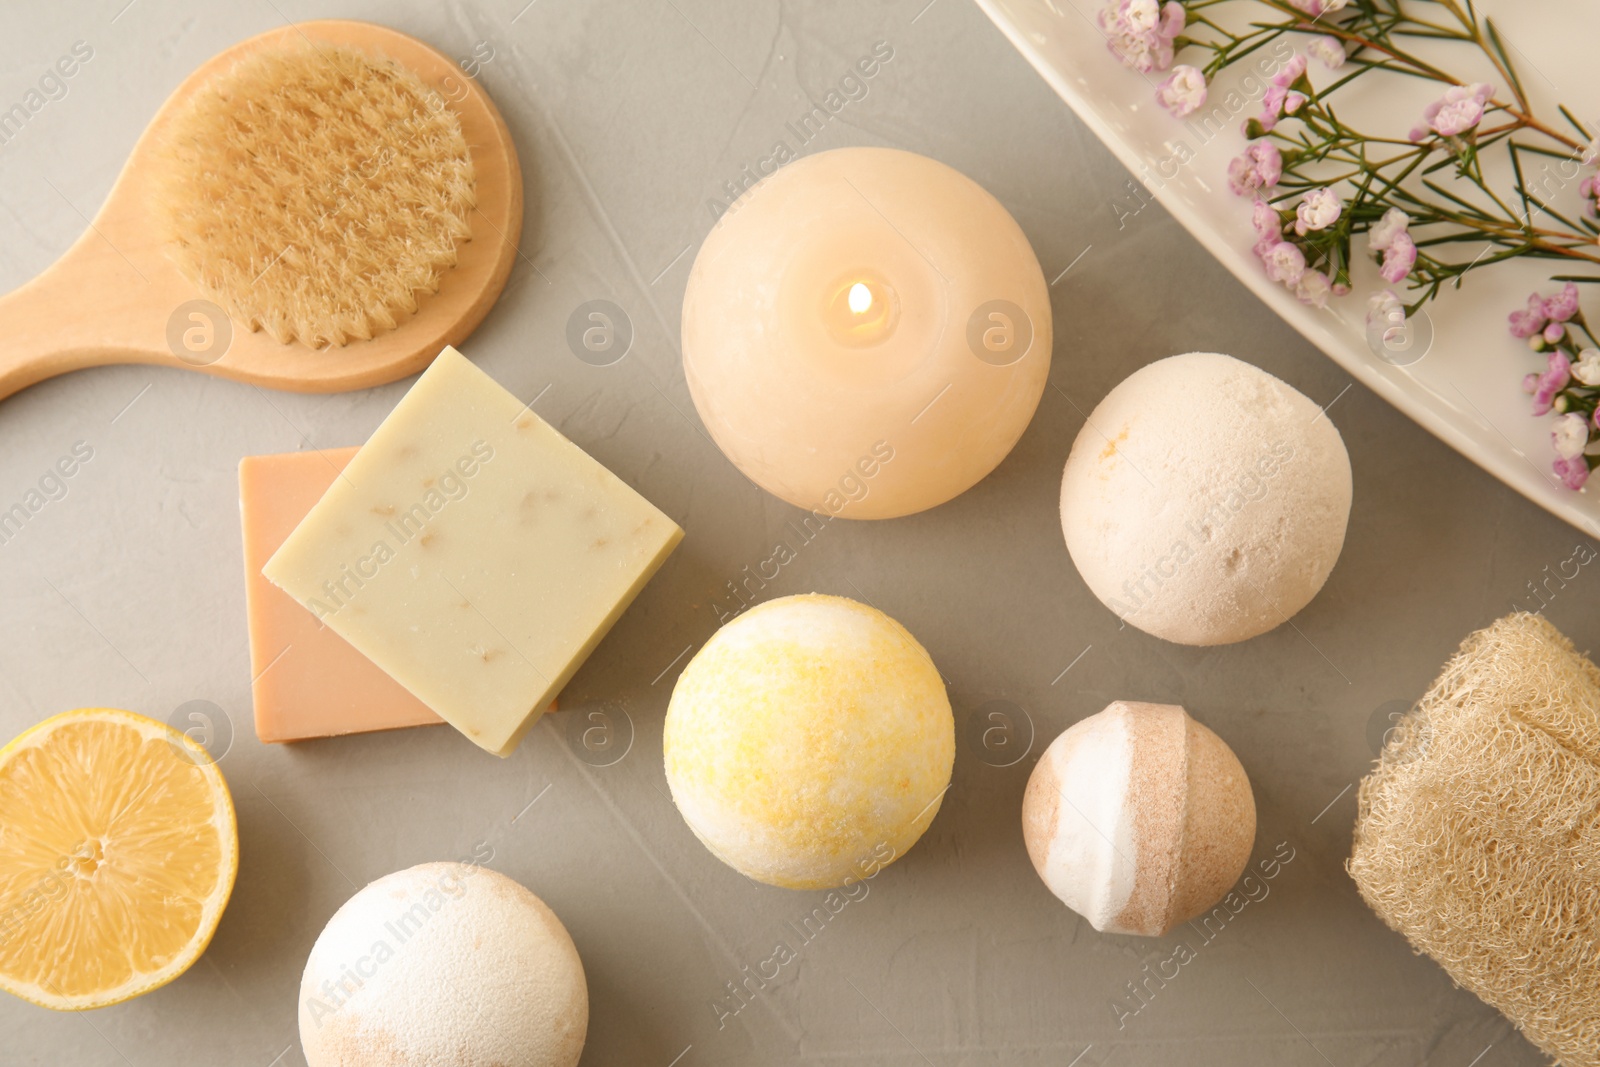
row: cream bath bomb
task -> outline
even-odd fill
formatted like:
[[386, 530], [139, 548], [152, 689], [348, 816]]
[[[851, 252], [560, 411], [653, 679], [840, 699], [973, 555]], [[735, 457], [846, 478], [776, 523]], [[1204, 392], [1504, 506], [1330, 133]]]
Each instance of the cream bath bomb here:
[[573, 942], [557, 916], [527, 888], [497, 872], [473, 864], [437, 862], [419, 865], [378, 879], [352, 897], [333, 916], [313, 946], [301, 983], [298, 1026], [308, 1067], [572, 1067], [578, 1063], [587, 1031], [588, 1001], [583, 968]]
[[1122, 381], [1098, 404], [1075, 440], [1063, 476], [1060, 507], [1066, 543], [1077, 569], [1092, 592], [1123, 620], [1157, 637], [1190, 646], [1240, 642], [1277, 627], [1309, 603], [1325, 583], [1343, 547], [1353, 485], [1348, 456], [1338, 430], [1314, 402], [1272, 375], [1224, 354], [1190, 353], [1153, 362]]
[[1218, 736], [1177, 706], [1118, 701], [1060, 734], [1043, 754], [1030, 777], [1023, 803], [1023, 833], [1031, 860], [1050, 891], [1102, 932], [1158, 936], [1216, 905], [1240, 876], [1248, 861], [1255, 834], [1255, 807], [1248, 778], [1233, 752]]
[[814, 594], [781, 598], [756, 606], [720, 629], [683, 670], [671, 696], [664, 732], [665, 768], [673, 799], [692, 830], [718, 858], [756, 881], [802, 890], [835, 887], [871, 877], [910, 848], [934, 819], [950, 780], [954, 754], [954, 721], [942, 680], [927, 652], [900, 624], [878, 610], [845, 598]]

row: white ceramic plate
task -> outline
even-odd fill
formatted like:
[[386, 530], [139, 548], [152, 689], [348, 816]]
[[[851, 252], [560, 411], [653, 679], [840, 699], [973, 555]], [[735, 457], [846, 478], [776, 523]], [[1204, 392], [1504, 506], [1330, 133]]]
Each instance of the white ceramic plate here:
[[[1094, 18], [1105, 0], [977, 0], [979, 5], [1056, 91], [1173, 216], [1272, 309], [1358, 379], [1458, 451], [1541, 506], [1586, 531], [1600, 534], [1600, 475], [1581, 493], [1566, 489], [1551, 472], [1550, 417], [1534, 418], [1520, 384], [1523, 373], [1543, 369], [1543, 359], [1508, 334], [1505, 317], [1534, 291], [1555, 292], [1550, 261], [1518, 261], [1467, 274], [1462, 290], [1445, 294], [1431, 304], [1413, 339], [1427, 354], [1403, 367], [1379, 357], [1367, 342], [1367, 294], [1384, 287], [1373, 264], [1364, 262], [1365, 238], [1353, 242], [1351, 255], [1359, 260], [1352, 293], [1319, 310], [1302, 304], [1286, 289], [1267, 278], [1253, 253], [1249, 203], [1228, 189], [1225, 166], [1247, 144], [1239, 125], [1260, 110], [1251, 100], [1220, 131], [1177, 120], [1156, 103], [1153, 89], [1166, 74], [1141, 75], [1121, 65], [1109, 51]], [[1600, 39], [1600, 7], [1519, 0], [1479, 1], [1511, 46], [1520, 77], [1537, 113], [1554, 116], [1558, 100], [1584, 115], [1600, 84], [1583, 42]], [[1432, 83], [1377, 74], [1340, 92], [1340, 112], [1358, 128], [1391, 130], [1402, 137], [1438, 88]], [[1466, 74], [1474, 51], [1468, 45], [1428, 53]], [[1245, 74], [1237, 67], [1224, 72], [1211, 86], [1211, 101], [1221, 101]], [[1555, 189], [1561, 208], [1576, 212], [1577, 177]], [[1600, 316], [1593, 304], [1594, 286], [1579, 287], [1592, 321]], [[1313, 79], [1325, 85], [1327, 75], [1312, 61]], [[1128, 210], [1137, 210], [1138, 197], [1130, 191]]]

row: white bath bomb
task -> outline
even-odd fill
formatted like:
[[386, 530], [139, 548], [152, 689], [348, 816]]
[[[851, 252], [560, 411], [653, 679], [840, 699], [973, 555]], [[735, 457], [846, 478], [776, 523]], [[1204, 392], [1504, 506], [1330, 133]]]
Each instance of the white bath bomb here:
[[664, 759], [673, 799], [694, 833], [721, 860], [757, 881], [789, 888], [829, 888], [869, 878], [912, 846], [935, 817], [949, 782], [954, 758], [954, 720], [942, 680], [926, 651], [899, 623], [872, 607], [835, 596], [805, 595], [766, 601], [721, 628], [685, 668], [673, 691], [664, 727]]
[[1120, 618], [1151, 634], [1184, 645], [1215, 645], [1241, 641], [1273, 629], [1303, 608], [1322, 587], [1342, 550], [1353, 489], [1349, 459], [1338, 431], [1315, 403], [1271, 374], [1224, 354], [1194, 353], [1159, 360], [1130, 375], [1101, 401], [1078, 434], [1065, 468], [1061, 494], [1062, 524], [1071, 558], [1091, 591]]
[[1246, 867], [1255, 836], [1255, 807], [1248, 778], [1233, 752], [1218, 736], [1176, 706], [1118, 701], [1067, 729], [1046, 750], [1030, 777], [1022, 805], [1025, 843], [1036, 870], [1053, 893], [1102, 932], [1158, 936], [1206, 911], [1225, 895]]
[[308, 1067], [574, 1067], [582, 1052], [588, 1023], [588, 1000], [582, 964], [570, 936], [554, 913], [526, 887], [492, 870], [465, 863], [434, 862], [396, 872], [372, 882], [339, 908], [315, 942], [301, 982], [298, 1029]]

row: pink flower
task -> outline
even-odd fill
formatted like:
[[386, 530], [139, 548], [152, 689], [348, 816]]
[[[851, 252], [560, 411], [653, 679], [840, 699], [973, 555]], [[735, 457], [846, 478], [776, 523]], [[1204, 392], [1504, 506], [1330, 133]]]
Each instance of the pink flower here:
[[1369, 246], [1374, 252], [1383, 252], [1389, 249], [1397, 235], [1407, 233], [1410, 220], [1408, 215], [1400, 208], [1390, 207], [1379, 221], [1371, 225], [1368, 232]]
[[1280, 151], [1268, 141], [1257, 141], [1249, 146], [1243, 154], [1230, 162], [1228, 170], [1229, 183], [1236, 195], [1247, 195], [1263, 189], [1269, 190], [1277, 184], [1282, 174], [1282, 159]]
[[[1301, 92], [1293, 91], [1291, 87], [1304, 76], [1307, 63], [1305, 54], [1296, 53], [1287, 61], [1282, 69], [1271, 77], [1271, 83], [1263, 96], [1262, 110], [1257, 120], [1265, 130], [1272, 130], [1284, 115], [1293, 115], [1306, 103], [1307, 97]], [[1246, 134], [1250, 123], [1245, 123]]]
[[1555, 396], [1568, 385], [1570, 378], [1570, 363], [1565, 355], [1554, 350], [1548, 355], [1546, 371], [1539, 375], [1534, 393], [1533, 414], [1537, 416], [1548, 414], [1552, 410]]
[[1559, 458], [1570, 459], [1581, 456], [1589, 442], [1590, 424], [1588, 417], [1577, 413], [1567, 413], [1556, 419], [1551, 432], [1552, 445]]
[[[1537, 391], [1540, 375], [1536, 372], [1529, 372], [1522, 380], [1522, 388], [1525, 393], [1532, 396]], [[1597, 409], [1597, 415], [1600, 415], [1600, 409]]]
[[[1423, 114], [1423, 121], [1433, 132], [1446, 137], [1457, 136], [1474, 128], [1482, 118], [1485, 105], [1493, 95], [1493, 87], [1486, 83], [1476, 83], [1469, 86], [1451, 86], [1440, 99], [1429, 104]], [[1414, 128], [1411, 140], [1416, 141], [1423, 139]]]
[[1098, 16], [1099, 27], [1106, 36], [1109, 50], [1127, 66], [1142, 73], [1166, 69], [1172, 64], [1175, 39], [1185, 26], [1186, 16], [1182, 5], [1172, 0], [1160, 6], [1156, 0], [1111, 0]]
[[1275, 84], [1267, 88], [1263, 98], [1263, 110], [1257, 119], [1264, 130], [1271, 131], [1284, 116], [1294, 114], [1308, 99], [1301, 93], [1289, 90], [1284, 86]]
[[[1269, 132], [1275, 129], [1280, 116], [1280, 106], [1272, 106], [1269, 101], [1264, 99], [1262, 112], [1258, 115], [1255, 121], [1263, 131]], [[1241, 132], [1247, 137], [1252, 136], [1251, 123], [1248, 119], [1241, 127]], [[1274, 91], [1272, 86], [1267, 91], [1267, 96], [1271, 97]]]
[[1304, 54], [1296, 53], [1285, 64], [1284, 68], [1272, 76], [1271, 81], [1273, 85], [1285, 88], [1289, 87], [1305, 73], [1307, 68], [1307, 59]]
[[1574, 491], [1582, 489], [1590, 474], [1590, 468], [1585, 458], [1579, 456], [1569, 459], [1557, 458], [1552, 465], [1555, 474], [1562, 480], [1566, 487]]
[[1287, 241], [1280, 241], [1263, 253], [1262, 258], [1267, 275], [1272, 280], [1292, 286], [1299, 281], [1306, 268], [1304, 254], [1297, 246]]
[[1564, 285], [1560, 293], [1553, 297], [1545, 298], [1542, 302], [1543, 315], [1552, 322], [1558, 323], [1570, 320], [1578, 310], [1579, 297], [1576, 285], [1569, 282]]
[[1342, 211], [1342, 203], [1338, 195], [1328, 188], [1318, 188], [1307, 194], [1297, 208], [1297, 219], [1295, 225], [1295, 233], [1302, 236], [1311, 231], [1320, 231], [1333, 224], [1339, 218]]
[[1417, 258], [1417, 249], [1408, 232], [1402, 230], [1394, 235], [1384, 253], [1379, 273], [1384, 280], [1393, 284], [1397, 284], [1406, 278], [1413, 268]]
[[1277, 210], [1264, 201], [1258, 199], [1253, 203], [1252, 224], [1257, 236], [1257, 241], [1253, 250], [1257, 256], [1264, 259], [1266, 255], [1282, 238], [1282, 220]]
[[1596, 179], [1597, 175], [1591, 175], [1584, 178], [1579, 187], [1579, 194], [1583, 201], [1583, 210], [1588, 217], [1595, 218], [1600, 215], [1600, 183]]
[[1157, 87], [1157, 100], [1175, 116], [1181, 118], [1187, 117], [1204, 105], [1207, 95], [1207, 84], [1203, 73], [1193, 66], [1180, 64], [1172, 69], [1172, 74]]
[[1544, 302], [1536, 293], [1528, 298], [1526, 308], [1511, 313], [1508, 317], [1510, 333], [1518, 338], [1530, 338], [1540, 333], [1545, 324]]
[[1315, 58], [1330, 70], [1340, 68], [1347, 59], [1343, 43], [1339, 38], [1330, 35], [1326, 35], [1314, 39], [1308, 44], [1306, 50], [1309, 55]]
[[1315, 18], [1344, 9], [1348, 4], [1350, 0], [1289, 0], [1291, 6]]
[[1546, 344], [1557, 345], [1566, 335], [1566, 328], [1562, 325], [1578, 313], [1579, 295], [1575, 283], [1567, 283], [1557, 295], [1543, 299], [1536, 293], [1530, 295], [1525, 308], [1511, 313], [1508, 318], [1510, 332], [1517, 338], [1542, 339]]
[[[1593, 387], [1600, 386], [1600, 349], [1590, 347], [1579, 351], [1577, 360], [1571, 367], [1571, 375], [1582, 384]], [[1597, 416], [1600, 416], [1600, 408], [1597, 408]]]
[[1295, 294], [1300, 301], [1321, 309], [1326, 306], [1331, 287], [1328, 276], [1318, 269], [1306, 269], [1293, 286]]

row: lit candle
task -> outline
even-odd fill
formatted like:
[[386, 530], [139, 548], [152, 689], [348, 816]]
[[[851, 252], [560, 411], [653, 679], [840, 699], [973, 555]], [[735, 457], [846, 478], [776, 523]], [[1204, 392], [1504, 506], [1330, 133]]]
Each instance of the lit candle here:
[[1048, 373], [1052, 339], [1048, 287], [1025, 235], [997, 200], [961, 173], [925, 157], [890, 149], [852, 147], [796, 160], [749, 191], [710, 232], [696, 259], [685, 295], [682, 338], [685, 373], [696, 408], [715, 442], [738, 468], [773, 495], [807, 509], [854, 518], [886, 518], [914, 513], [947, 501], [985, 477], [1014, 446], [1038, 405]]

